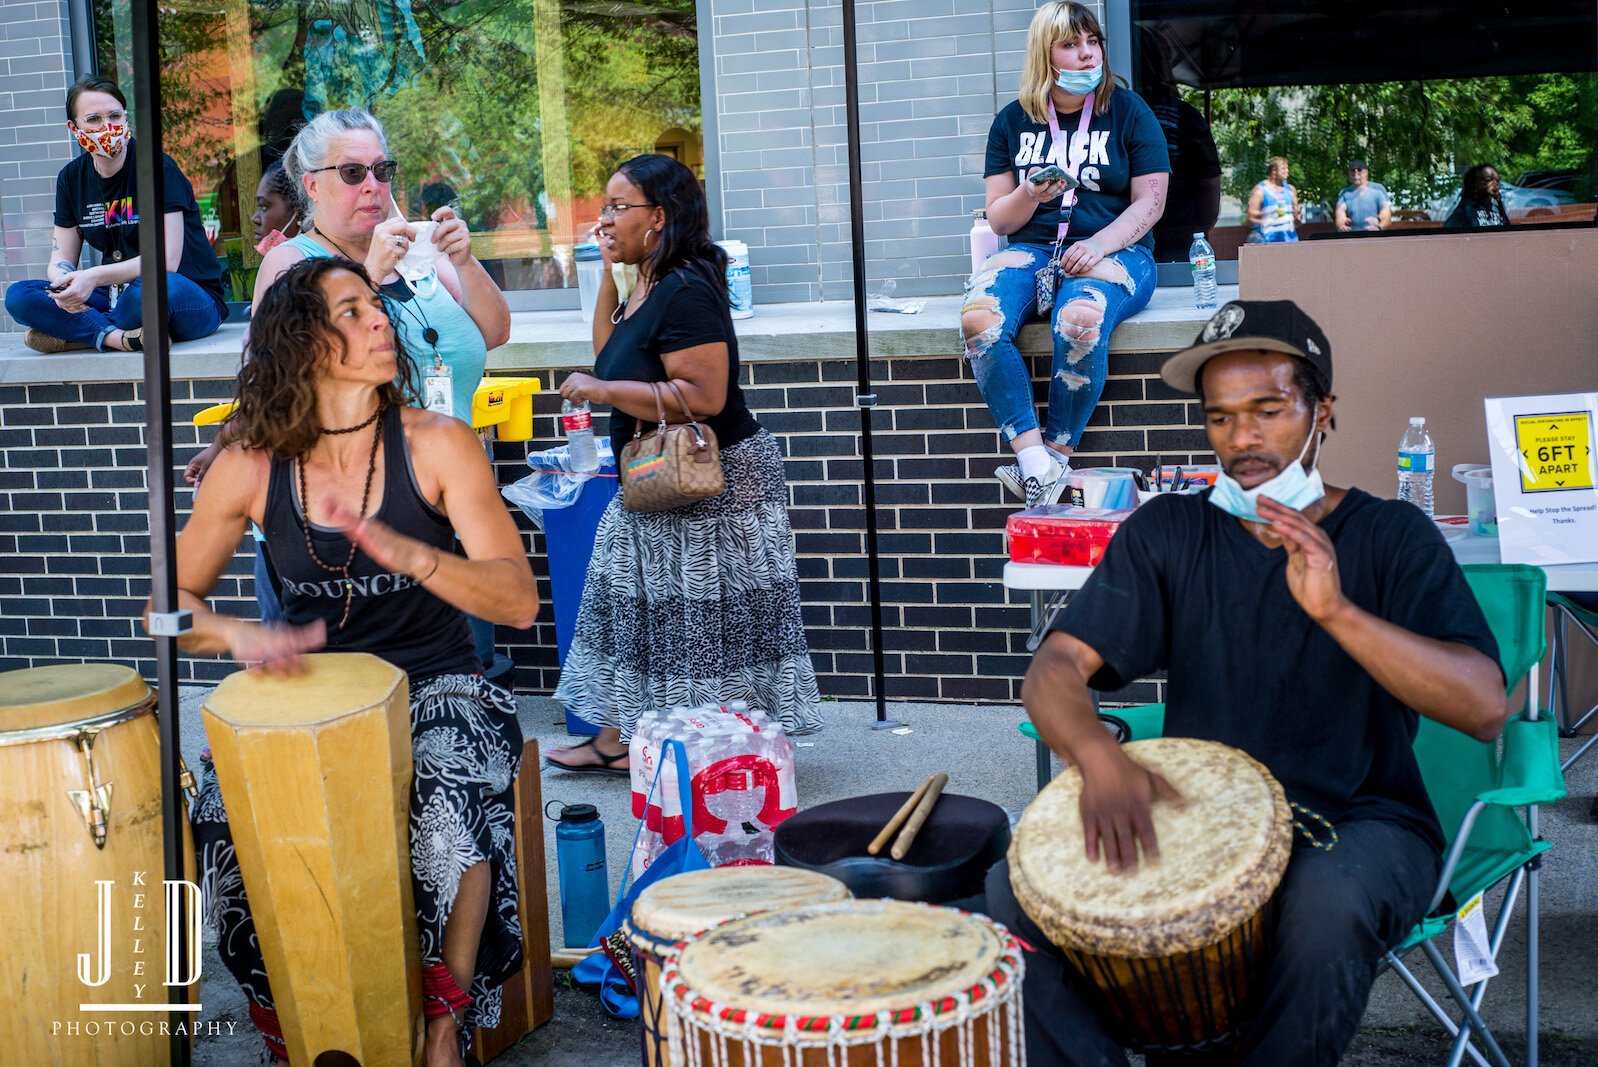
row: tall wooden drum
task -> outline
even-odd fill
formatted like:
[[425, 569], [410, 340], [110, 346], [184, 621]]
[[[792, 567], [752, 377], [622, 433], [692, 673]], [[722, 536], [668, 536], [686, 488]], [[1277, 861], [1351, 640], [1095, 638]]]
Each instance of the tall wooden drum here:
[[1213, 1048], [1234, 1039], [1268, 961], [1269, 903], [1287, 865], [1292, 843], [1292, 816], [1282, 789], [1265, 767], [1244, 753], [1214, 742], [1169, 738], [1130, 743], [1123, 749], [1129, 758], [1166, 778], [1186, 799], [1185, 807], [1156, 802], [1152, 814], [1160, 851], [1158, 863], [1141, 862], [1134, 874], [1112, 874], [1102, 860], [1088, 861], [1080, 811], [1081, 773], [1071, 768], [1050, 783], [1028, 807], [1017, 828], [1009, 855], [1011, 883], [1021, 907], [1099, 993], [1107, 1020], [1123, 1041], [1147, 1050]]
[[295, 1064], [350, 1061], [371, 1067], [419, 1063], [422, 1037], [420, 954], [409, 859], [408, 809], [412, 770], [408, 684], [404, 671], [368, 654], [334, 653], [307, 656], [305, 672], [285, 677], [250, 670], [230, 675], [202, 705], [207, 734], [268, 978], [290, 1057]]
[[774, 911], [728, 922], [692, 939], [663, 967], [662, 985], [669, 1015], [670, 1064], [674, 1067], [992, 1067], [1025, 1064], [1020, 985], [1024, 968], [1019, 944], [999, 924], [957, 910], [890, 900], [835, 902]]
[[789, 867], [745, 866], [690, 872], [666, 878], [646, 888], [635, 902], [623, 931], [632, 953], [639, 1000], [643, 1065], [653, 1067], [665, 1063], [667, 1021], [661, 997], [660, 968], [663, 961], [674, 956], [679, 945], [691, 936], [740, 916], [810, 904], [851, 899], [849, 890], [842, 882], [827, 875]]
[[[7, 999], [0, 1017], [0, 1062], [35, 1065], [143, 1065], [167, 1062], [170, 1039], [153, 1023], [192, 1024], [192, 1014], [167, 1012], [167, 948], [158, 735], [153, 694], [134, 669], [114, 663], [42, 667], [0, 674], [0, 894], [6, 916], [0, 943], [0, 991]], [[191, 882], [193, 848], [185, 819], [183, 849]], [[190, 937], [191, 959], [178, 961], [198, 973], [198, 944]], [[100, 926], [100, 900], [108, 902], [108, 939]], [[96, 1005], [150, 1005], [142, 1011]], [[103, 899], [98, 882], [113, 883]]]

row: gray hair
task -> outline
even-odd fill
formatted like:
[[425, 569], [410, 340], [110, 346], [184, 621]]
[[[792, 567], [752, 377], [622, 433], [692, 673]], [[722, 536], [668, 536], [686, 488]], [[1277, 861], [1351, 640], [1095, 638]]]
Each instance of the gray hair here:
[[283, 162], [303, 214], [302, 229], [313, 224], [314, 206], [306, 194], [303, 179], [305, 175], [328, 164], [327, 157], [334, 139], [347, 133], [366, 131], [375, 134], [386, 156], [389, 148], [383, 128], [376, 117], [361, 109], [341, 109], [322, 112], [312, 119], [297, 133], [284, 155]]

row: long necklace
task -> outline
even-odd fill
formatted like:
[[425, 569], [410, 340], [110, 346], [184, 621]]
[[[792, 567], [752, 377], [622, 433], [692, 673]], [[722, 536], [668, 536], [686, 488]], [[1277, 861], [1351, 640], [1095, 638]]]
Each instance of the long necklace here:
[[[336, 630], [341, 631], [347, 622], [352, 608], [354, 584], [350, 572], [357, 553], [357, 545], [351, 538], [348, 556], [341, 567], [325, 562], [316, 551], [310, 529], [310, 500], [307, 487], [305, 458], [301, 457], [298, 464], [300, 498], [305, 514], [304, 531], [307, 551], [314, 562], [326, 571], [341, 575], [346, 591], [346, 605]], [[381, 403], [373, 415], [363, 423], [350, 428], [322, 431], [328, 434], [346, 434], [356, 432], [368, 425], [376, 423], [358, 519], [366, 515], [371, 488], [375, 473], [378, 449], [382, 438], [382, 425], [379, 419], [386, 409]]]
[[[410, 308], [409, 304], [420, 300], [415, 289], [401, 275], [400, 279], [412, 296], [412, 301], [403, 301], [391, 298], [404, 314], [414, 319], [423, 327], [422, 336], [425, 342], [434, 349], [435, 362], [439, 361], [437, 346], [441, 335], [432, 325], [420, 307]], [[331, 245], [347, 259], [357, 262], [345, 249], [330, 237], [318, 230], [317, 234]]]

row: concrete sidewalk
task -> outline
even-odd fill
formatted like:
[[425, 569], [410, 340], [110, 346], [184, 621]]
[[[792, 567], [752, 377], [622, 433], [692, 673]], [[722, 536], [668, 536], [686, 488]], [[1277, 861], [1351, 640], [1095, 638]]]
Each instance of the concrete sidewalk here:
[[[1016, 813], [1035, 795], [1033, 748], [1015, 729], [1022, 715], [1015, 707], [890, 703], [890, 715], [906, 723], [908, 733], [870, 731], [874, 706], [859, 702], [826, 702], [827, 729], [797, 741], [798, 789], [802, 806], [868, 793], [911, 788], [936, 770], [950, 772], [949, 790], [982, 797]], [[1598, 957], [1598, 831], [1586, 812], [1598, 784], [1598, 756], [1577, 766], [1568, 777], [1572, 798], [1545, 812], [1544, 835], [1555, 844], [1542, 870], [1542, 1062], [1550, 1067], [1588, 1067], [1598, 1061], [1598, 1013], [1594, 1009], [1593, 960]], [[596, 997], [557, 978], [556, 1018], [494, 1062], [505, 1066], [594, 1067], [638, 1062], [635, 1025], [611, 1019], [598, 1008]], [[1447, 1037], [1395, 975], [1379, 978], [1359, 1038], [1344, 1063], [1366, 1065], [1441, 1063], [1446, 1057]], [[630, 814], [630, 792], [626, 779], [544, 770], [544, 801], [595, 803], [605, 823], [612, 892], [629, 856], [635, 823]], [[247, 1021], [242, 996], [209, 945], [206, 954], [202, 1020], [235, 1023], [233, 1035], [201, 1038], [194, 1062], [202, 1067], [255, 1063], [259, 1044]], [[1518, 911], [1500, 957], [1503, 974], [1490, 985], [1483, 1011], [1513, 1061], [1522, 1058], [1525, 1032], [1525, 930]], [[559, 706], [547, 698], [522, 697], [518, 702], [522, 729], [545, 749], [568, 743]], [[185, 690], [183, 725], [186, 755], [193, 760], [201, 743], [198, 705], [205, 689]], [[553, 827], [545, 823], [552, 944], [561, 944]], [[1427, 983], [1437, 997], [1445, 994], [1434, 979]]]

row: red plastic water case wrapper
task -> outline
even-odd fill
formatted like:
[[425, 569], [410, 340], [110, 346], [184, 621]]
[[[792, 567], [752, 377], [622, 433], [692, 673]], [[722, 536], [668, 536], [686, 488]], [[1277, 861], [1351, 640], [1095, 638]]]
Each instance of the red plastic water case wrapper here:
[[1095, 566], [1100, 562], [1107, 546], [1122, 522], [1133, 513], [1131, 509], [1101, 509], [1062, 505], [1049, 505], [1015, 513], [1008, 517], [1006, 531], [1010, 558], [1012, 562], [1088, 566]]

